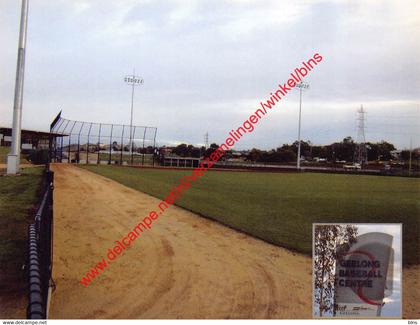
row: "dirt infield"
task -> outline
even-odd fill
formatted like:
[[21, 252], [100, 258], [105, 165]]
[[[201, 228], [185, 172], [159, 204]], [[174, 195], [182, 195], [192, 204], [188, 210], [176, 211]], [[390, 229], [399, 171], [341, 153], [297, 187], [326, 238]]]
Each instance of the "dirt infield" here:
[[53, 273], [57, 288], [52, 297], [49, 318], [276, 318], [311, 317], [311, 264], [310, 259], [250, 237], [176, 207], [171, 207], [158, 221], [152, 230], [146, 233], [97, 279], [87, 289], [79, 284], [80, 277], [123, 235], [159, 201], [155, 198], [128, 188], [108, 179], [70, 165], [54, 165], [55, 177], [55, 197], [54, 205], [55, 219], [54, 266]]
[[[311, 259], [253, 238], [174, 206], [169, 209], [157, 221], [152, 230], [144, 234], [98, 278], [87, 287], [83, 287], [78, 281], [90, 268], [102, 258], [107, 250], [153, 208], [159, 200], [88, 171], [66, 164], [52, 166], [55, 173], [55, 202], [54, 263], [53, 276], [57, 287], [52, 296], [49, 318], [149, 318], [311, 318]], [[405, 285], [404, 303], [406, 313], [415, 314], [416, 290], [411, 290]], [[418, 281], [418, 267], [409, 271], [413, 283]]]

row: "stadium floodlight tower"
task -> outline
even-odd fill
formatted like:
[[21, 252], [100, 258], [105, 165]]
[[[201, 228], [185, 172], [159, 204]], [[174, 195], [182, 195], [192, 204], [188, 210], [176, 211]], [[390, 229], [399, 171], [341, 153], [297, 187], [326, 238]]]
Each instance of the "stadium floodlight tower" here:
[[303, 81], [302, 81], [295, 86], [298, 88], [299, 88], [300, 95], [299, 106], [299, 112], [298, 131], [298, 145], [297, 164], [297, 170], [300, 170], [300, 166], [301, 146], [301, 117], [302, 97], [302, 92], [309, 89], [309, 84]]
[[[143, 78], [140, 77], [135, 75], [135, 69], [133, 69], [133, 75], [125, 76], [124, 80], [128, 85], [132, 86], [131, 105], [130, 129], [129, 144], [129, 149], [130, 155], [132, 154], [133, 140], [133, 129], [132, 131], [133, 115], [134, 96], [134, 92], [135, 86], [143, 84], [144, 82]], [[123, 147], [123, 144], [121, 144], [121, 147]]]
[[18, 174], [20, 170], [20, 161], [21, 139], [22, 104], [23, 100], [24, 73], [25, 63], [25, 54], [27, 30], [28, 12], [28, 0], [22, 0], [20, 27], [19, 37], [18, 54], [15, 86], [13, 116], [12, 137], [11, 151], [7, 158], [7, 174], [12, 175]]

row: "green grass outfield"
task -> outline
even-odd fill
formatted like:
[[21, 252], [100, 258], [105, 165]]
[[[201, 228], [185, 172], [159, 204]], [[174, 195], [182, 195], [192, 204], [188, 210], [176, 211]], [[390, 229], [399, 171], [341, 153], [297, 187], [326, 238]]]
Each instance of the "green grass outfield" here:
[[[177, 205], [235, 228], [272, 243], [311, 255], [312, 235], [312, 222], [397, 223], [403, 222], [403, 254], [404, 264], [420, 264], [419, 250], [420, 218], [420, 180], [412, 178], [312, 173], [273, 173], [209, 171], [189, 188], [177, 201]], [[145, 192], [162, 199], [168, 194], [174, 185], [178, 185], [180, 177], [192, 173], [187, 171], [104, 166], [80, 166], [87, 169], [115, 180], [129, 187]]]
[[[20, 282], [24, 281], [23, 273], [21, 268], [25, 261], [27, 242], [27, 228], [29, 223], [33, 222], [35, 212], [34, 207], [39, 203], [40, 195], [40, 188], [42, 181], [42, 167], [36, 168], [23, 169], [20, 176], [4, 176], [0, 177], [0, 278], [6, 274], [10, 278], [13, 274]], [[3, 286], [9, 284], [5, 282], [0, 283], [0, 293]]]

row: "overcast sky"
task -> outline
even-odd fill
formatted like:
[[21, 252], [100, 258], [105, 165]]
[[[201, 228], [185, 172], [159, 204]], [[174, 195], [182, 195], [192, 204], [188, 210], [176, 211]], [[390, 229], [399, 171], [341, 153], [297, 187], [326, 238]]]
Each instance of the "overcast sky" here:
[[[23, 128], [48, 130], [49, 124], [61, 108], [65, 118], [110, 123], [129, 123], [131, 93], [123, 78], [134, 69], [146, 82], [136, 89], [134, 124], [158, 127], [158, 144], [181, 143], [202, 144], [207, 130], [211, 142], [221, 143], [233, 127], [239, 126], [279, 84], [287, 81], [290, 72], [317, 52], [325, 58], [307, 77], [311, 89], [303, 95], [302, 136], [316, 144], [328, 144], [348, 136], [357, 137], [356, 111], [362, 103], [367, 112], [366, 141], [389, 140], [401, 148], [409, 148], [411, 136], [414, 147], [420, 146], [420, 43], [417, 38], [420, 33], [420, 1], [324, 1], [202, 0], [198, 1], [176, 0], [161, 1], [151, 0], [30, 0], [24, 100]], [[20, 10], [20, 1], [0, 0], [0, 40], [2, 50], [0, 56], [0, 125], [11, 126]], [[260, 123], [254, 132], [243, 137], [235, 148], [244, 149], [254, 147], [271, 148], [296, 140], [299, 102], [298, 92], [294, 91]]]
[[[357, 224], [358, 230], [358, 235], [373, 232], [382, 232], [393, 236], [392, 245], [394, 256], [392, 265], [393, 269], [392, 271], [388, 270], [393, 276], [392, 290], [386, 291], [385, 305], [383, 306], [381, 315], [384, 317], [401, 317], [401, 287], [402, 257], [402, 224], [375, 224]], [[386, 295], [390, 293], [392, 294], [390, 296]]]

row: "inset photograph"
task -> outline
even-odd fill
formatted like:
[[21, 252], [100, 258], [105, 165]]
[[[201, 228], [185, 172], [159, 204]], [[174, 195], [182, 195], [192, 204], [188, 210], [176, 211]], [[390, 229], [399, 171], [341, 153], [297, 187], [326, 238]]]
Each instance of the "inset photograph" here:
[[322, 317], [353, 318], [375, 318], [379, 317], [392, 318], [402, 318], [401, 294], [402, 264], [402, 224], [370, 224], [313, 224], [313, 316], [317, 318]]

